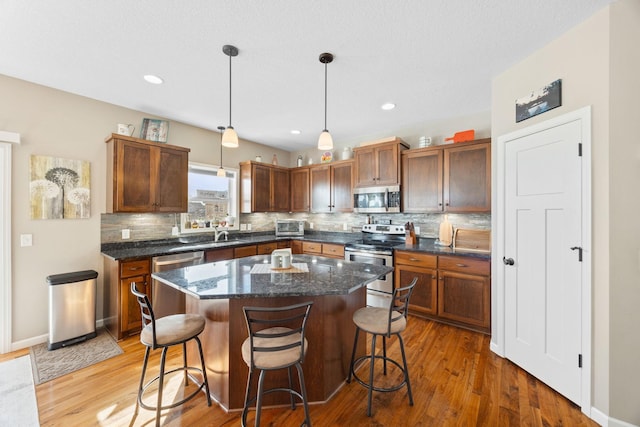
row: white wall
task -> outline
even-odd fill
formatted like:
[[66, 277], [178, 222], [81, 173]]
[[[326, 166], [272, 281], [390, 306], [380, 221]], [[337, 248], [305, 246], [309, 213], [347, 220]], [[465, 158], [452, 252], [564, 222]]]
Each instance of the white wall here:
[[[48, 275], [80, 270], [93, 269], [99, 272], [97, 318], [102, 319], [102, 258], [100, 254], [100, 214], [105, 212], [106, 145], [104, 141], [116, 128], [116, 123], [133, 123], [139, 129], [143, 118], [153, 116], [0, 75], [0, 91], [3, 99], [12, 101], [0, 103], [0, 128], [22, 134], [22, 143], [13, 149], [12, 174], [13, 183], [12, 206], [12, 324], [12, 343], [48, 334], [48, 291], [45, 280]], [[89, 161], [91, 165], [91, 218], [83, 220], [30, 220], [29, 215], [29, 158], [33, 154]], [[190, 160], [218, 165], [220, 160], [219, 134], [171, 121], [168, 135], [169, 143], [191, 148]], [[276, 153], [283, 164], [289, 164], [289, 153], [251, 142], [241, 140], [239, 149], [225, 149], [223, 165], [236, 167], [240, 161], [254, 158], [256, 152]], [[19, 247], [20, 234], [33, 234], [33, 247]], [[220, 123], [212, 123], [213, 129]]]
[[640, 222], [637, 217], [640, 210], [640, 198], [637, 187], [640, 182], [640, 141], [637, 135], [637, 124], [640, 117], [640, 50], [637, 45], [640, 38], [640, 0], [627, 0], [614, 3], [611, 7], [610, 59], [611, 63], [610, 94], [609, 174], [610, 182], [610, 252], [609, 256], [610, 268], [609, 298], [610, 308], [610, 413], [613, 417], [640, 425], [640, 403], [638, 388], [640, 381], [640, 308]]
[[[640, 425], [637, 385], [640, 381], [638, 358], [640, 351], [640, 335], [637, 331], [640, 324], [640, 289], [638, 285], [640, 232], [637, 217], [640, 205], [636, 187], [640, 181], [640, 153], [635, 125], [640, 117], [639, 94], [640, 56], [636, 44], [640, 37], [640, 3], [636, 0], [619, 0], [495, 78], [492, 93], [492, 136], [496, 141], [499, 136], [588, 105], [592, 106], [592, 161], [593, 325], [592, 406], [610, 419]], [[514, 100], [559, 78], [562, 79], [562, 106], [520, 123], [515, 123]]]

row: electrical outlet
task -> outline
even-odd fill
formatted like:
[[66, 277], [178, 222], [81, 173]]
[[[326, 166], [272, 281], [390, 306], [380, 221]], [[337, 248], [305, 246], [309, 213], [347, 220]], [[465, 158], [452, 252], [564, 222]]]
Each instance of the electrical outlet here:
[[309, 224], [310, 229], [314, 229], [314, 224], [315, 223], [311, 222]]
[[242, 223], [241, 225], [240, 223], [240, 230], [242, 231], [246, 231], [247, 229], [247, 224]]
[[179, 230], [177, 226], [173, 226], [175, 227], [172, 227], [172, 236], [178, 236], [179, 234]]
[[32, 234], [21, 234], [20, 237], [20, 242], [22, 247], [32, 246], [33, 242], [32, 241]]
[[415, 226], [414, 229], [415, 232], [418, 236], [420, 233], [420, 228], [419, 226]]
[[128, 229], [123, 229], [121, 230], [122, 234], [122, 239], [130, 239], [130, 230]]
[[251, 231], [252, 227], [252, 224], [251, 223], [247, 223], [246, 225], [247, 227], [247, 231]]
[[346, 231], [348, 230], [348, 225], [347, 223], [343, 223], [343, 230]]

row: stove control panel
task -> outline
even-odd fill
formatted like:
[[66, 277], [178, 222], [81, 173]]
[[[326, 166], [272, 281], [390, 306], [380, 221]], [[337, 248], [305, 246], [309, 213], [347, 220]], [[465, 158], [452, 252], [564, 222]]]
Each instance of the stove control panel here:
[[404, 235], [406, 231], [404, 225], [394, 225], [372, 224], [366, 224], [362, 226], [362, 232], [370, 233], [389, 234], [400, 234]]

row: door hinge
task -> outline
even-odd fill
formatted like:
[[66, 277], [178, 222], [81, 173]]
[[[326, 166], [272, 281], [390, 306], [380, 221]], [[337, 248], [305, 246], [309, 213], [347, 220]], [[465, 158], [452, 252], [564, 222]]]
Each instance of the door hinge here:
[[582, 143], [579, 143], [578, 146], [578, 156], [580, 156], [581, 158], [582, 154]]
[[578, 367], [581, 368], [582, 368], [582, 354], [578, 354]]

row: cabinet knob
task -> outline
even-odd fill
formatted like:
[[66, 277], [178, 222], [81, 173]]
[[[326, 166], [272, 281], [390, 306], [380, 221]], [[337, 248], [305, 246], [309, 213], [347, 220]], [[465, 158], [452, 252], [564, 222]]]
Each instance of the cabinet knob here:
[[468, 267], [466, 264], [458, 263], [456, 265], [457, 267], [461, 267], [465, 268]]
[[415, 258], [410, 258], [409, 261], [414, 262], [418, 262], [419, 260]]

